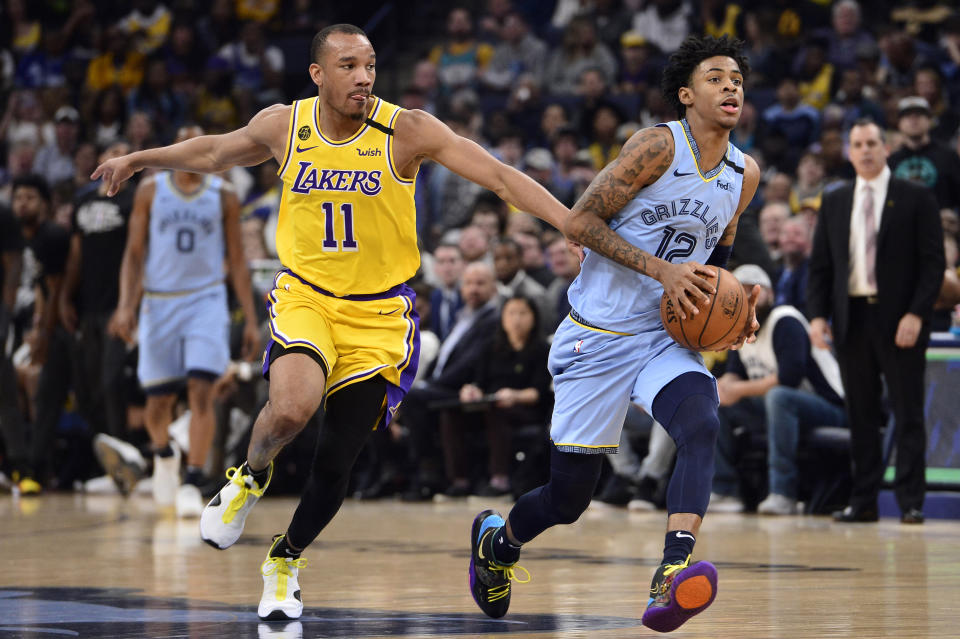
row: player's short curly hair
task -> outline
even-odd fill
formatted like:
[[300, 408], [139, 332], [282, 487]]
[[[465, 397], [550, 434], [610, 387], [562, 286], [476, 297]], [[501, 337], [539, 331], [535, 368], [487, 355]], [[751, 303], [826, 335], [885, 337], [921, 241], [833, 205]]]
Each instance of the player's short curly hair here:
[[678, 92], [681, 87], [689, 86], [693, 71], [703, 60], [717, 56], [729, 57], [735, 61], [746, 81], [750, 69], [748, 60], [742, 51], [743, 42], [725, 35], [719, 38], [691, 36], [687, 37], [678, 49], [670, 57], [661, 79], [661, 89], [668, 103], [672, 105], [680, 117], [685, 117], [686, 106], [679, 99]]

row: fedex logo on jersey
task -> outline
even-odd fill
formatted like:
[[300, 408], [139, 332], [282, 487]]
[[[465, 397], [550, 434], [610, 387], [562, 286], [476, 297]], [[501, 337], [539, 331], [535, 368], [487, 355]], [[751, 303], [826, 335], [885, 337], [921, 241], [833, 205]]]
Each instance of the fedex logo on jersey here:
[[300, 160], [298, 173], [291, 188], [292, 193], [307, 194], [313, 191], [342, 192], [360, 192], [368, 196], [373, 196], [379, 193], [382, 188], [381, 179], [382, 171], [378, 170], [373, 171], [355, 170], [320, 169], [313, 167], [311, 162]]
[[694, 216], [703, 222], [707, 235], [713, 235], [719, 232], [719, 221], [716, 215], [709, 218], [707, 216], [710, 206], [699, 200], [687, 198], [672, 201], [667, 204], [658, 204], [652, 208], [646, 208], [640, 212], [641, 218], [646, 225], [654, 225], [661, 221], [680, 216]]

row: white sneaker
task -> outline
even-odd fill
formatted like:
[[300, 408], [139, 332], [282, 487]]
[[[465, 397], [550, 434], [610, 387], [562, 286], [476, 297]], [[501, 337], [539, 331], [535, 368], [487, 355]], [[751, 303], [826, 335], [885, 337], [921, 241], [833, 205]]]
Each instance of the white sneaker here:
[[652, 512], [656, 510], [656, 506], [653, 502], [643, 499], [632, 499], [627, 506], [628, 511], [637, 512]]
[[303, 635], [303, 626], [301, 621], [294, 621], [283, 625], [272, 625], [268, 623], [258, 623], [258, 639], [302, 639]]
[[195, 518], [200, 516], [203, 509], [202, 497], [199, 488], [191, 484], [184, 484], [179, 487], [176, 497], [176, 513], [179, 518]]
[[165, 458], [154, 454], [154, 465], [152, 487], [152, 491], [155, 502], [161, 506], [167, 506], [174, 505], [178, 489], [180, 485], [180, 465], [181, 455], [178, 447], [171, 440], [170, 445], [175, 454]]
[[82, 491], [87, 494], [118, 495], [118, 487], [112, 477], [108, 475], [95, 477], [85, 481], [82, 484]]
[[[305, 566], [307, 562], [306, 558], [271, 557], [268, 550], [268, 555], [261, 567], [261, 571], [264, 583], [263, 594], [258, 609], [258, 616], [264, 620], [276, 621], [297, 619], [301, 616], [303, 607], [298, 578], [299, 569]], [[275, 537], [270, 552], [284, 536], [279, 534]]]
[[112, 478], [120, 492], [125, 496], [130, 494], [139, 480], [144, 476], [147, 464], [139, 450], [134, 446], [117, 438], [102, 433], [95, 436], [93, 443], [95, 453], [105, 472]]
[[712, 512], [717, 513], [741, 513], [744, 509], [744, 505], [741, 499], [734, 496], [711, 493], [708, 509]]
[[206, 505], [201, 514], [200, 525], [201, 538], [207, 543], [219, 549], [225, 549], [235, 543], [242, 533], [247, 515], [269, 485], [273, 472], [273, 461], [268, 468], [268, 475], [265, 484], [261, 488], [251, 475], [240, 474], [243, 467], [230, 467], [226, 472], [226, 476], [229, 480], [225, 487]]
[[757, 506], [757, 513], [767, 515], [792, 515], [798, 513], [798, 504], [796, 500], [780, 494], [775, 493], [771, 493]]

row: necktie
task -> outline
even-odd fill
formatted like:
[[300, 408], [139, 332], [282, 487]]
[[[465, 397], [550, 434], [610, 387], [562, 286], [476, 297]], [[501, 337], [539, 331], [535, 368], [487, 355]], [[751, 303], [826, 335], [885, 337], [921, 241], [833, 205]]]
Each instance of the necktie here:
[[865, 186], [863, 204], [863, 213], [865, 242], [864, 261], [867, 283], [872, 287], [876, 288], [876, 278], [875, 274], [877, 233], [873, 194], [870, 186]]

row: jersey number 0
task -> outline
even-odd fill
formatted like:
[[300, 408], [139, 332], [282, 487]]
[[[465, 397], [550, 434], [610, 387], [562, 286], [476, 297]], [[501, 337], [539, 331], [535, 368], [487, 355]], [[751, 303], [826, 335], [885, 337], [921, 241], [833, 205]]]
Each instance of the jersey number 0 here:
[[358, 244], [354, 237], [353, 207], [352, 203], [342, 203], [339, 208], [343, 218], [344, 238], [341, 242], [337, 240], [335, 229], [335, 202], [322, 202], [321, 207], [325, 216], [325, 237], [322, 243], [322, 251], [329, 252], [341, 250], [350, 252], [358, 250]]

